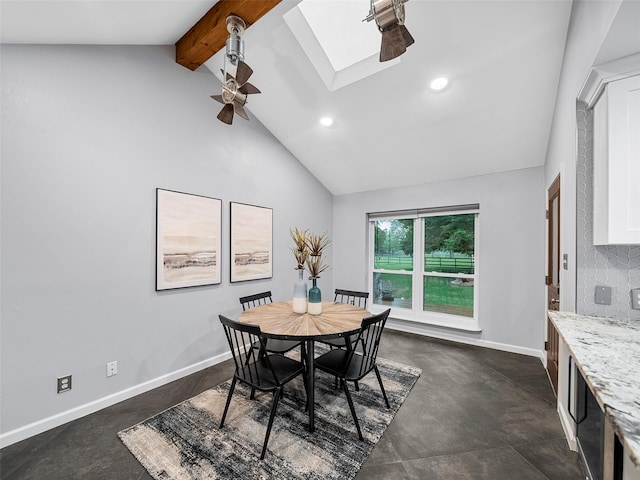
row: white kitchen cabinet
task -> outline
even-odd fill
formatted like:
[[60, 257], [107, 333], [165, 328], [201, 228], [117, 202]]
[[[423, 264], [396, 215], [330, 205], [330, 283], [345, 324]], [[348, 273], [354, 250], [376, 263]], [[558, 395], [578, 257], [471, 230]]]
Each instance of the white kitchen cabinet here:
[[608, 82], [600, 97], [594, 106], [594, 198], [593, 235], [594, 245], [612, 245], [616, 244], [631, 245], [640, 244], [640, 74], [623, 79]]

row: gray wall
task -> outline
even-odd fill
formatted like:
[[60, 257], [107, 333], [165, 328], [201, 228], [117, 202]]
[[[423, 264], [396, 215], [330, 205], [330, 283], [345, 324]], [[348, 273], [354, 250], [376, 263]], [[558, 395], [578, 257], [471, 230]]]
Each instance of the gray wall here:
[[[556, 101], [545, 166], [545, 188], [549, 187], [557, 176], [561, 174], [561, 254], [568, 254], [568, 270], [560, 270], [560, 310], [575, 311], [576, 301], [576, 135], [576, 121], [575, 108], [576, 98], [594, 62], [621, 5], [621, 1], [573, 0], [561, 74]], [[632, 2], [636, 0], [626, 0]]]
[[[594, 160], [593, 141], [593, 109], [587, 109], [584, 103], [578, 102], [577, 111], [578, 144], [577, 167], [577, 288], [577, 313], [623, 319], [640, 319], [640, 310], [631, 310], [630, 292], [631, 288], [640, 288], [640, 246], [627, 246], [621, 245], [593, 246], [593, 164]], [[594, 295], [596, 285], [608, 286], [612, 288], [612, 298], [611, 305], [596, 305]]]
[[[221, 106], [208, 97], [219, 92], [219, 83], [208, 70], [192, 72], [174, 63], [174, 47], [2, 46], [1, 255], [1, 431], [5, 441], [14, 441], [217, 361], [227, 350], [217, 315], [239, 315], [238, 296], [271, 289], [277, 301], [290, 298], [296, 277], [288, 230], [294, 226], [332, 234], [332, 195], [254, 118], [249, 122], [237, 118], [231, 128], [215, 119]], [[155, 293], [155, 189], [159, 187], [223, 199], [222, 281], [221, 285]], [[229, 283], [229, 201], [272, 207], [274, 222], [274, 270], [272, 279], [233, 284]], [[73, 374], [73, 390], [56, 395], [56, 377]], [[107, 379], [106, 362], [118, 360], [119, 374]], [[331, 291], [331, 272], [321, 280], [321, 288]]]
[[391, 320], [389, 326], [461, 341], [542, 356], [544, 336], [544, 288], [545, 263], [544, 240], [545, 236], [543, 169], [539, 167], [445, 182], [356, 194], [336, 196], [334, 200], [334, 284], [342, 288], [367, 290], [367, 257], [365, 252], [354, 255], [367, 241], [367, 213], [372, 212], [479, 203], [480, 207], [479, 224], [479, 274], [477, 296], [481, 334], [471, 334], [459, 331]]

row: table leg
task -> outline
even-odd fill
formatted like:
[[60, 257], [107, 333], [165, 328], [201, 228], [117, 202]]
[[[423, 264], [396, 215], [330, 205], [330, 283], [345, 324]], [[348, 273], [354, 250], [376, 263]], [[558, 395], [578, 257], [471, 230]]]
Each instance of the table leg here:
[[315, 427], [314, 423], [315, 419], [314, 410], [314, 393], [315, 389], [314, 370], [314, 340], [307, 340], [306, 351], [307, 358], [306, 361], [307, 370], [308, 402], [309, 428], [309, 432], [314, 432]]

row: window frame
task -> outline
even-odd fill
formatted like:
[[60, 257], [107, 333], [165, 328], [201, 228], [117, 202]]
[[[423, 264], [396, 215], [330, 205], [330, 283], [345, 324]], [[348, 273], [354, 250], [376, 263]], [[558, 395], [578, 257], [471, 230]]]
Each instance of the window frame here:
[[[478, 321], [479, 303], [478, 293], [480, 284], [479, 245], [479, 204], [447, 207], [441, 207], [429, 209], [368, 213], [368, 289], [371, 296], [370, 311], [375, 314], [386, 310], [390, 306], [375, 303], [373, 279], [375, 273], [387, 273], [405, 275], [412, 275], [412, 308], [407, 308], [396, 306], [391, 306], [391, 317], [401, 320], [468, 331], [477, 332], [481, 331]], [[435, 272], [426, 272], [424, 268], [424, 244], [424, 217], [457, 215], [460, 214], [474, 214], [474, 274]], [[414, 222], [413, 226], [414, 244], [413, 271], [389, 270], [375, 268], [375, 222], [387, 220], [405, 220], [410, 218]], [[424, 280], [426, 276], [435, 277], [460, 278], [468, 278], [474, 280], [473, 316], [469, 317], [447, 313], [427, 311], [423, 311], [424, 301]]]

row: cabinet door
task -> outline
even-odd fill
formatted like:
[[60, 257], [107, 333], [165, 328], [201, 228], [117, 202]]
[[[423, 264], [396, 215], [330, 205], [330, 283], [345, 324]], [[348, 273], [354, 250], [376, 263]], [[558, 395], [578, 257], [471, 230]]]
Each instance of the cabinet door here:
[[640, 76], [633, 76], [625, 79], [609, 82], [602, 96], [594, 107], [594, 245], [623, 244], [640, 244]]

